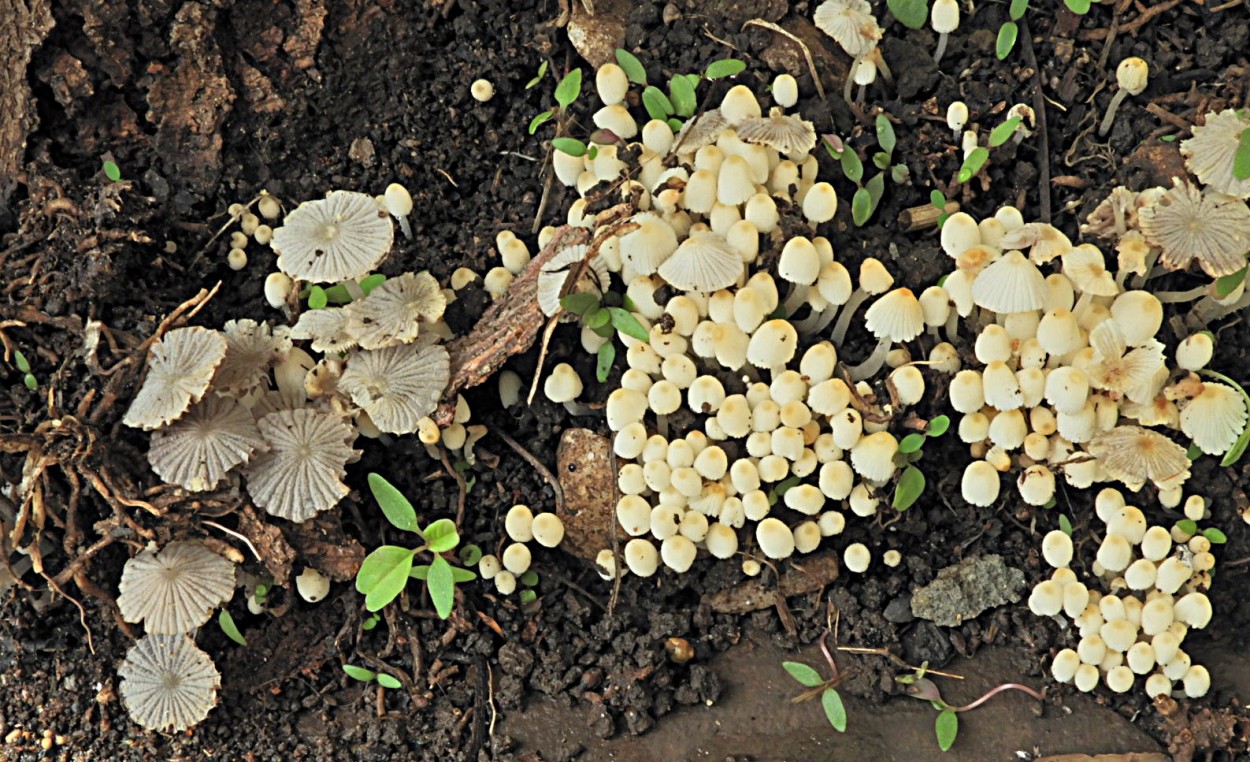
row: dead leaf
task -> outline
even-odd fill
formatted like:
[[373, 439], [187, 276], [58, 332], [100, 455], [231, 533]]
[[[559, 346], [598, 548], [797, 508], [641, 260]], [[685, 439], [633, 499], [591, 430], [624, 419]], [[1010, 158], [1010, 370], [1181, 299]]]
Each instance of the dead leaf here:
[[592, 562], [600, 550], [613, 547], [608, 527], [615, 527], [616, 477], [611, 465], [611, 445], [608, 439], [586, 429], [566, 429], [562, 434], [557, 453], [557, 478], [563, 491], [566, 512], [561, 517], [565, 527], [565, 537], [560, 547], [576, 557]]

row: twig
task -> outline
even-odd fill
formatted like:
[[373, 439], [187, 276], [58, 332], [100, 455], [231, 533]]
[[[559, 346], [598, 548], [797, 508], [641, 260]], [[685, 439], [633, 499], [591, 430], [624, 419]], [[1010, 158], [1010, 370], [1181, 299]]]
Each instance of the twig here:
[[542, 462], [499, 427], [492, 428], [492, 433], [500, 437], [511, 448], [536, 470], [549, 484], [552, 488], [555, 496], [557, 515], [567, 515], [567, 510], [563, 490], [558, 480]]
[[[839, 646], [838, 651], [858, 654], [883, 656], [902, 667], [917, 673], [921, 668], [907, 664], [902, 658], [884, 648], [845, 647]], [[924, 668], [925, 673], [954, 679], [963, 680], [963, 676], [956, 674], [943, 672], [929, 668]]]
[[744, 23], [742, 29], [752, 25], [761, 27], [782, 35], [792, 41], [801, 49], [813, 79], [814, 84], [821, 99], [828, 101], [809, 48], [801, 39], [774, 23], [761, 19], [751, 19]]
[[[980, 697], [969, 704], [959, 707], [949, 707], [956, 712], [962, 712], [974, 709], [987, 701], [994, 696], [1001, 692], [1008, 690], [1017, 690], [1025, 693], [1039, 701], [1046, 701], [1040, 693], [1029, 687], [1018, 683], [1004, 683], [993, 688]], [[935, 674], [941, 674], [930, 670], [926, 670]]]
[[456, 526], [458, 530], [462, 528], [466, 506], [468, 489], [467, 484], [462, 475], [451, 464], [447, 455], [447, 449], [440, 445], [438, 449], [440, 460], [444, 468], [451, 477], [456, 481], [458, 488], [458, 498], [457, 503]]
[[215, 528], [242, 541], [248, 546], [256, 560], [263, 563], [263, 559], [251, 541], [245, 536], [218, 523], [210, 520], [202, 520], [201, 523]]
[[1040, 70], [1033, 47], [1030, 28], [1026, 16], [1020, 20], [1022, 36], [1024, 40], [1023, 51], [1026, 63], [1033, 70], [1033, 96], [1034, 110], [1037, 121], [1038, 143], [1037, 156], [1039, 175], [1039, 210], [1041, 222], [1048, 224], [1051, 222], [1051, 208], [1050, 181], [1051, 173], [1049, 161], [1049, 142], [1046, 111], [1046, 101], [1043, 95], [1043, 87]]

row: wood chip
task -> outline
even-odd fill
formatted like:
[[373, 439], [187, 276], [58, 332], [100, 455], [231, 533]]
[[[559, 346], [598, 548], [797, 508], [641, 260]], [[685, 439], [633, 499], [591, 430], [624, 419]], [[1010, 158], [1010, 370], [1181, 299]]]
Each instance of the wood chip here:
[[[615, 525], [616, 477], [611, 465], [611, 445], [609, 440], [586, 429], [568, 429], [563, 432], [557, 452], [557, 478], [564, 493], [565, 511], [561, 516], [565, 529], [565, 537], [560, 547], [578, 558], [592, 563], [601, 550], [613, 547], [608, 528]], [[622, 541], [628, 538], [618, 529]]]

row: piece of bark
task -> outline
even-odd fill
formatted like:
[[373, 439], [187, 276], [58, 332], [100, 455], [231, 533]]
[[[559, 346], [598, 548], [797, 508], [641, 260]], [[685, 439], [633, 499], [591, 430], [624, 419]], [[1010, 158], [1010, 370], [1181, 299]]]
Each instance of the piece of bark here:
[[0, 227], [4, 227], [11, 213], [8, 207], [10, 197], [18, 183], [28, 135], [38, 123], [35, 103], [27, 81], [27, 68], [34, 50], [40, 46], [55, 23], [47, 0], [0, 0], [0, 49], [0, 128]]
[[760, 577], [748, 579], [740, 584], [705, 597], [705, 601], [712, 610], [720, 613], [743, 614], [772, 607], [777, 603], [777, 592], [784, 598], [815, 592], [835, 581], [840, 576], [837, 551], [827, 550], [796, 558], [782, 575], [779, 584]]
[[565, 527], [565, 537], [560, 546], [563, 550], [587, 562], [593, 562], [600, 550], [613, 548], [609, 529], [617, 526], [618, 540], [627, 540], [615, 519], [616, 489], [616, 475], [611, 466], [611, 445], [608, 439], [586, 429], [568, 429], [562, 433], [557, 453], [557, 478], [563, 491], [565, 512], [559, 515]]
[[365, 549], [358, 541], [345, 535], [339, 517], [332, 513], [323, 513], [307, 521], [297, 524], [291, 524], [285, 535], [290, 544], [295, 548], [300, 559], [335, 581], [346, 581], [354, 578], [365, 557]]
[[296, 552], [287, 541], [278, 527], [265, 522], [251, 505], [245, 505], [238, 513], [238, 531], [250, 541], [272, 577], [277, 586], [286, 586], [289, 581]]

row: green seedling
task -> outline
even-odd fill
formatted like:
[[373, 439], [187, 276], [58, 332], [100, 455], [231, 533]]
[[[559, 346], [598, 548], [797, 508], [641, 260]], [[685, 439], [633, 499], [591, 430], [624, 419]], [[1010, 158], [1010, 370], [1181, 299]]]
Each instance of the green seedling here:
[[402, 687], [402, 683], [392, 675], [384, 673], [377, 673], [371, 670], [361, 667], [353, 665], [343, 665], [343, 671], [350, 677], [355, 680], [365, 683], [375, 682], [384, 688], [393, 689], [398, 689]]
[[999, 30], [996, 43], [996, 55], [999, 60], [1005, 59], [1013, 50], [1019, 36], [1019, 27], [1018, 23], [1023, 17], [1028, 8], [1028, 0], [1011, 0], [1009, 7], [1009, 20], [1002, 25]]
[[883, 195], [887, 173], [896, 184], [905, 181], [907, 174], [906, 165], [892, 165], [892, 157], [897, 141], [892, 122], [883, 114], [878, 114], [875, 119], [875, 132], [879, 149], [872, 156], [873, 164], [881, 171], [865, 182], [863, 164], [856, 152], [835, 137], [825, 136], [822, 141], [827, 153], [839, 163], [845, 177], [857, 186], [851, 205], [853, 222], [857, 226], [862, 226], [874, 215]]
[[14, 364], [18, 371], [23, 374], [23, 384], [31, 391], [36, 391], [38, 388], [38, 381], [31, 371], [31, 367], [28, 360], [20, 350], [14, 350]]
[[[528, 131], [530, 135], [535, 134], [539, 127], [553, 118], [557, 118], [559, 126], [563, 127], [565, 113], [580, 94], [582, 86], [582, 72], [581, 68], [575, 68], [563, 77], [557, 85], [554, 94], [557, 105], [535, 116], [528, 125]], [[545, 69], [540, 68], [540, 72], [545, 73]], [[557, 132], [563, 132], [562, 128]]]
[[[459, 543], [459, 536], [454, 522], [449, 519], [436, 520], [424, 528], [420, 527], [414, 507], [398, 490], [377, 473], [369, 473], [368, 480], [371, 492], [388, 521], [398, 529], [415, 534], [423, 541], [417, 548], [387, 545], [377, 548], [366, 557], [356, 577], [356, 589], [365, 596], [366, 610], [377, 612], [398, 597], [411, 578], [425, 581], [432, 602], [439, 617], [445, 620], [450, 616], [454, 601], [455, 585], [477, 579], [473, 572], [450, 564], [441, 554], [454, 551]], [[416, 556], [426, 552], [432, 557], [429, 564], [415, 565]]]
[[782, 668], [795, 680], [808, 690], [791, 699], [792, 703], [801, 703], [819, 696], [824, 713], [833, 728], [840, 733], [845, 732], [847, 725], [847, 715], [844, 705], [836, 687], [842, 680], [826, 641], [828, 634], [827, 630], [821, 637], [820, 644], [830, 670], [830, 678], [824, 678], [813, 668], [804, 663], [787, 661], [782, 663]]
[[[735, 59], [723, 59], [714, 62], [707, 67], [703, 74], [676, 74], [669, 80], [667, 93], [655, 85], [645, 85], [645, 71], [643, 77], [644, 89], [641, 96], [642, 102], [650, 118], [666, 122], [675, 134], [680, 130], [685, 120], [699, 112], [697, 89], [701, 83], [734, 76], [747, 68], [745, 63]], [[626, 68], [627, 75], [631, 80], [637, 82], [629, 73]], [[622, 51], [618, 51], [618, 61]]]
[[940, 749], [944, 752], [952, 748], [956, 740], [959, 728], [959, 714], [976, 708], [999, 693], [1009, 690], [1021, 691], [1040, 701], [1044, 701], [1044, 697], [1034, 689], [1018, 683], [1005, 683], [992, 688], [979, 698], [964, 706], [953, 706], [944, 701], [937, 686], [925, 676], [927, 669], [927, 661], [912, 674], [895, 677], [895, 681], [905, 686], [907, 695], [929, 702], [938, 713], [935, 723], [935, 735]]
[[370, 631], [376, 628], [382, 619], [379, 613], [373, 613], [362, 622], [361, 629], [365, 631]]
[[386, 275], [376, 273], [364, 277], [350, 286], [346, 282], [327, 287], [316, 285], [305, 285], [300, 293], [300, 298], [305, 300], [309, 309], [322, 309], [332, 304], [338, 306], [351, 303], [357, 297], [352, 295], [358, 287], [361, 296], [367, 296], [376, 288], [386, 281]]
[[1020, 128], [1023, 121], [1021, 117], [1012, 117], [994, 128], [990, 133], [989, 142], [989, 148], [979, 146], [972, 150], [966, 157], [957, 174], [957, 183], [965, 184], [982, 171], [990, 156], [990, 149], [999, 147], [1014, 137], [1018, 137]]
[[612, 338], [619, 332], [640, 341], [649, 341], [649, 333], [628, 309], [624, 299], [614, 292], [609, 291], [601, 294], [586, 292], [569, 294], [561, 298], [560, 303], [563, 310], [578, 317], [582, 325], [609, 340], [600, 347], [597, 354], [596, 377], [601, 383], [606, 381], [616, 358], [617, 351]]
[[920, 29], [924, 27], [929, 17], [929, 6], [927, 0], [887, 0], [887, 6], [893, 16], [905, 26], [911, 29]]
[[1059, 526], [1060, 530], [1065, 534], [1071, 537], [1073, 533], [1073, 526], [1070, 519], [1067, 515], [1060, 514], [1058, 518]]
[[539, 581], [539, 575], [532, 569], [526, 571], [518, 580], [523, 587], [519, 594], [519, 599], [522, 605], [526, 605], [537, 600], [537, 593], [536, 588]]
[[1215, 527], [1210, 527], [1200, 530], [1196, 521], [1189, 519], [1183, 519], [1176, 522], [1175, 527], [1186, 535], [1192, 537], [1200, 534], [1204, 537], [1213, 545], [1223, 544], [1227, 543], [1227, 535], [1221, 530]]
[[950, 214], [946, 212], [946, 208], [948, 200], [942, 191], [936, 189], [930, 192], [930, 204], [939, 211], [937, 222], [939, 229], [944, 225]]
[[530, 80], [525, 86], [525, 89], [531, 89], [539, 84], [546, 74], [548, 69], [549, 63], [546, 59], [540, 65], [535, 77]]
[[121, 173], [120, 169], [116, 163], [110, 160], [105, 160], [102, 165], [104, 174], [109, 181], [113, 182], [117, 182], [121, 180]]
[[218, 624], [221, 629], [231, 640], [244, 647], [247, 647], [248, 643], [246, 639], [239, 630], [232, 616], [227, 609], [223, 608], [220, 612], [218, 618]]
[[896, 484], [892, 504], [894, 510], [903, 511], [911, 507], [925, 491], [926, 479], [922, 471], [914, 465], [923, 457], [923, 446], [928, 439], [940, 437], [949, 429], [950, 419], [944, 415], [939, 415], [929, 421], [924, 433], [913, 433], [906, 436], [900, 441], [895, 463], [903, 469]]

